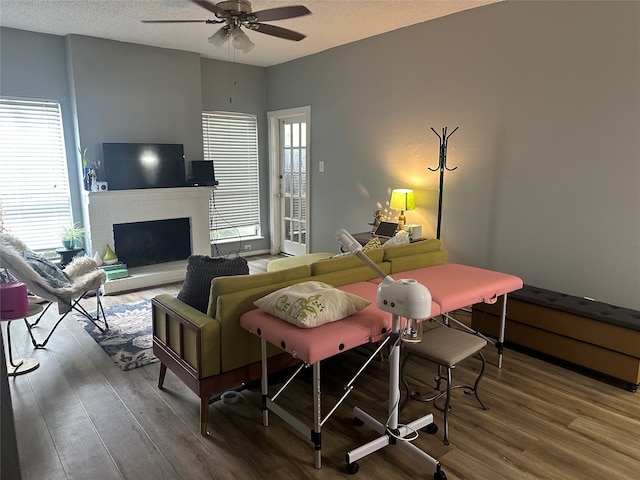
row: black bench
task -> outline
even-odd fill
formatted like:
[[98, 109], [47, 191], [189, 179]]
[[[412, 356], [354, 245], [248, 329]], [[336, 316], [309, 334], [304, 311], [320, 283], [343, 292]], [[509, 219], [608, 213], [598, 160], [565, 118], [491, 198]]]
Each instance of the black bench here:
[[[522, 289], [509, 295], [507, 311], [506, 339], [508, 343], [522, 346], [609, 376], [622, 381], [627, 390], [635, 392], [640, 382], [640, 311], [634, 310], [526, 285]], [[501, 303], [491, 305], [479, 304], [473, 305], [472, 328], [492, 335], [497, 335]]]

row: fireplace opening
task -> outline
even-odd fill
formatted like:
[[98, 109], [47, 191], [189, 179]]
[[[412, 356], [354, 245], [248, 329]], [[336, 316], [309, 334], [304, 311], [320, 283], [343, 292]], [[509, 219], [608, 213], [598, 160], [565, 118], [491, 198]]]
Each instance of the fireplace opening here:
[[120, 261], [126, 264], [129, 268], [169, 262], [187, 259], [191, 254], [191, 227], [189, 218], [172, 219], [117, 224], [113, 225], [115, 251]]

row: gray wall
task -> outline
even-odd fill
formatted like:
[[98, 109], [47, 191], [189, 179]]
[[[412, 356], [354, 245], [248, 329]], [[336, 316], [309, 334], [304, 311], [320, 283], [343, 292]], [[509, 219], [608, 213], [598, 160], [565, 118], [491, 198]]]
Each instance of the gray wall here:
[[102, 142], [184, 143], [186, 160], [202, 159], [202, 151], [200, 59], [198, 54], [82, 36], [70, 35], [67, 39], [68, 55], [75, 99], [79, 136], [82, 146], [89, 148], [91, 158], [102, 158]]
[[[62, 37], [2, 28], [0, 32], [0, 94], [7, 96], [56, 99], [62, 103], [67, 152], [69, 160], [74, 212], [80, 221], [82, 206], [76, 145], [88, 148], [90, 160], [102, 160], [102, 142], [183, 143], [186, 161], [203, 159], [201, 115], [202, 110], [220, 110], [253, 113], [258, 116], [260, 138], [266, 138], [265, 87], [265, 70], [259, 67], [245, 66], [202, 59], [197, 54], [76, 35]], [[268, 250], [269, 242], [267, 189], [265, 185], [263, 222], [265, 239], [252, 242], [253, 250]], [[239, 243], [221, 244], [219, 253], [226, 254], [238, 248]], [[260, 143], [261, 160], [267, 169], [266, 141]], [[269, 177], [264, 170], [264, 183]]]
[[258, 240], [220, 244], [216, 247], [217, 253], [226, 254], [233, 251], [242, 250], [244, 245], [251, 244], [252, 250], [268, 251], [270, 245], [269, 222], [268, 155], [266, 105], [266, 72], [264, 68], [202, 58], [201, 62], [202, 94], [202, 111], [216, 111], [239, 112], [256, 115], [258, 123], [258, 146], [260, 162], [260, 178], [261, 188], [260, 197], [262, 234], [264, 239]]
[[[65, 59], [65, 42], [63, 37], [4, 28], [0, 28], [0, 94], [9, 97], [24, 97], [34, 99], [56, 100], [60, 102], [62, 114], [70, 176], [69, 180], [72, 186], [78, 185], [80, 168], [75, 162], [76, 158], [74, 143], [74, 114]], [[73, 211], [77, 213], [76, 220], [81, 222], [81, 207], [79, 195], [73, 195]]]
[[[259, 121], [264, 232], [268, 238], [266, 111], [311, 105], [311, 134], [313, 251], [337, 250], [332, 232], [344, 226], [352, 231], [365, 230], [375, 208], [386, 208], [391, 188], [410, 187], [416, 189], [418, 209], [407, 214], [410, 223], [423, 224], [429, 237], [435, 233], [438, 175], [426, 169], [437, 164], [438, 140], [429, 128], [460, 127], [449, 143], [449, 164], [460, 168], [446, 174], [442, 240], [453, 261], [515, 273], [534, 285], [640, 309], [640, 2], [502, 2], [382, 35], [266, 69], [200, 59], [193, 54], [78, 36], [58, 37], [8, 29], [0, 30], [0, 93], [5, 95], [60, 98], [64, 111], [77, 112], [77, 138], [92, 149], [104, 141], [173, 141], [185, 143], [188, 161], [201, 156], [200, 110], [216, 109], [257, 113]], [[318, 173], [317, 161], [325, 160], [326, 173]], [[68, 141], [68, 154], [75, 156], [73, 138]], [[253, 249], [269, 248], [266, 239]]]
[[[391, 188], [408, 187], [416, 190], [418, 209], [407, 213], [409, 223], [423, 224], [429, 237], [436, 233], [438, 174], [426, 170], [437, 165], [439, 141], [429, 127], [461, 127], [450, 139], [448, 163], [459, 168], [445, 175], [442, 239], [451, 261], [510, 272], [523, 277], [525, 283], [640, 309], [640, 2], [506, 2], [472, 10], [375, 37], [267, 69], [268, 110], [311, 104], [312, 218], [313, 226], [312, 251], [335, 250], [334, 231], [340, 228], [363, 232], [377, 205], [388, 206]], [[325, 173], [318, 173], [318, 161], [325, 161]]]

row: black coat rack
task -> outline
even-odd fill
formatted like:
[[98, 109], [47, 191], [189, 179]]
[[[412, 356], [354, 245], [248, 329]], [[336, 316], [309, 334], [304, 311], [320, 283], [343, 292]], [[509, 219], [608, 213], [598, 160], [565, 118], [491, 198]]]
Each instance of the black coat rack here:
[[459, 127], [455, 127], [447, 136], [447, 127], [444, 127], [441, 136], [432, 126], [431, 129], [438, 137], [440, 142], [439, 155], [439, 165], [435, 168], [427, 167], [431, 171], [440, 171], [438, 208], [437, 225], [437, 231], [436, 238], [440, 240], [441, 226], [442, 202], [443, 195], [444, 175], [445, 170], [452, 171], [457, 169], [457, 167], [449, 168], [447, 165], [446, 157], [447, 153], [448, 140]]

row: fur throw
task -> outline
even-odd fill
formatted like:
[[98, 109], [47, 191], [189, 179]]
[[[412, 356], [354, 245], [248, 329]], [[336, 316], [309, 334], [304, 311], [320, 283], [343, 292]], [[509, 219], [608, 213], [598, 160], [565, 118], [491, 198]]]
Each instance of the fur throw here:
[[98, 266], [95, 260], [91, 257], [85, 255], [81, 256], [75, 256], [72, 260], [63, 270], [67, 275], [70, 279], [75, 278], [90, 272], [98, 270]]
[[0, 234], [0, 267], [8, 269], [14, 277], [26, 284], [28, 289], [33, 293], [53, 302], [57, 302], [61, 314], [70, 308], [71, 302], [87, 291], [98, 289], [104, 282], [106, 278], [105, 272], [97, 267], [97, 263], [92, 258], [87, 256], [77, 257], [63, 270], [71, 282], [71, 286], [60, 288], [54, 288], [25, 261], [24, 255], [29, 249], [22, 241], [9, 234]]
[[26, 244], [17, 238], [10, 234], [6, 233], [2, 233], [0, 236], [0, 246], [4, 247], [7, 246], [13, 247], [16, 250], [21, 254], [28, 250], [29, 250]]

